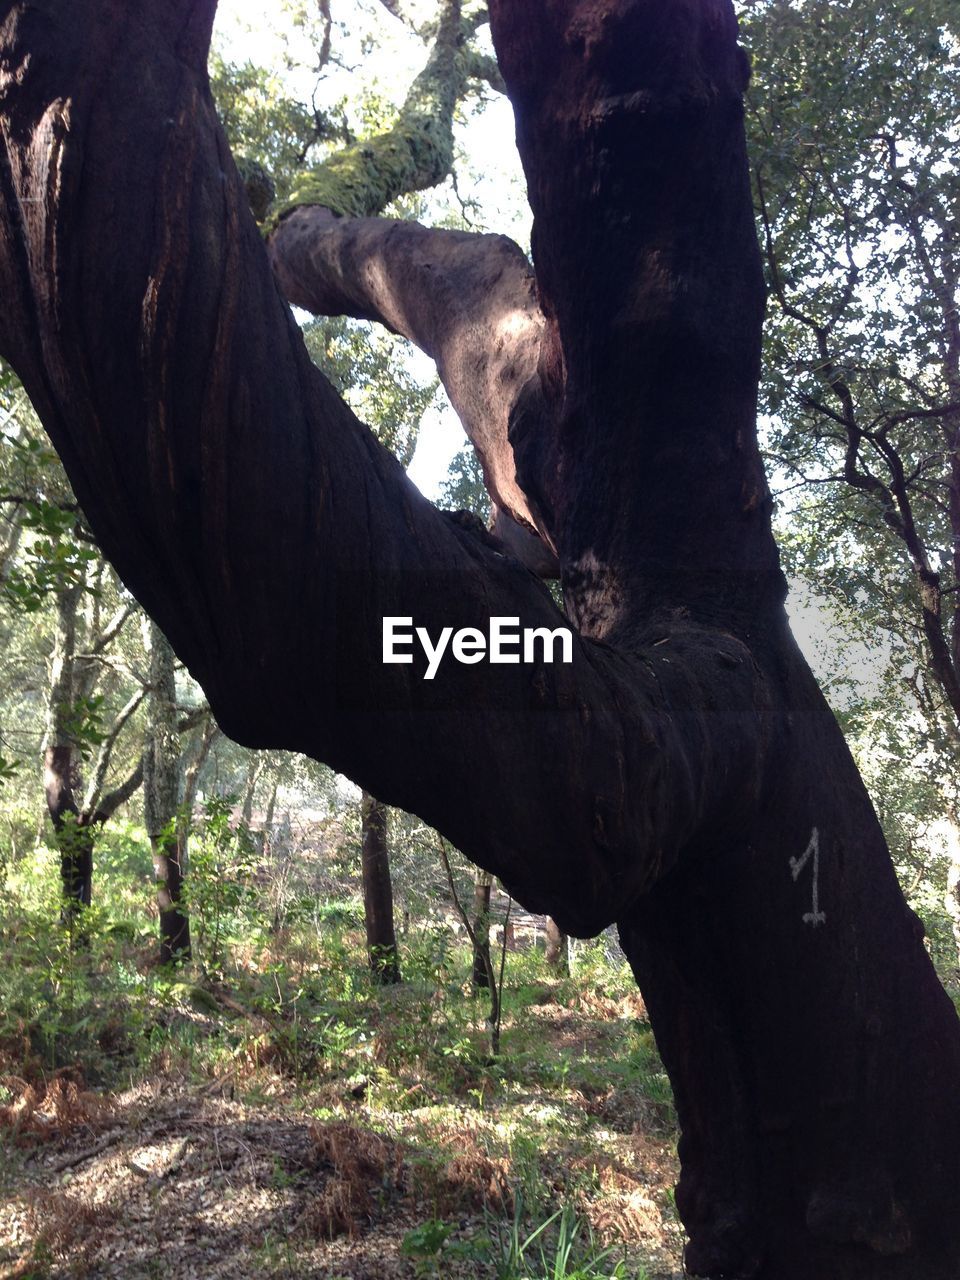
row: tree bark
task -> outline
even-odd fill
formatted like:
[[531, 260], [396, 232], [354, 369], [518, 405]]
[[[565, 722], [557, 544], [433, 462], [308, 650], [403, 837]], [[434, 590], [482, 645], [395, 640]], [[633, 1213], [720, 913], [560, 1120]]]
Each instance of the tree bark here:
[[310, 365], [294, 321], [279, 295], [209, 98], [204, 67], [213, 5], [207, 0], [74, 0], [0, 0], [0, 351], [19, 372], [101, 543], [207, 692], [220, 723], [239, 741], [311, 753], [436, 827], [530, 908], [585, 936], [617, 920], [674, 1086], [682, 1132], [678, 1205], [689, 1233], [688, 1270], [718, 1280], [954, 1280], [960, 1268], [960, 1028], [899, 889], [877, 821], [838, 728], [790, 636], [754, 425], [763, 292], [747, 177], [741, 99], [747, 71], [728, 0], [497, 0], [490, 13], [535, 215], [534, 264], [543, 325], [537, 368], [508, 416], [518, 484], [559, 561], [568, 613], [576, 627], [571, 665], [447, 665], [428, 683], [422, 667], [382, 664], [381, 617], [410, 615], [434, 637], [442, 625], [486, 627], [491, 615], [522, 618], [525, 626], [564, 625], [542, 584], [511, 557], [429, 507]]
[[258, 752], [252, 756], [249, 762], [241, 800], [241, 814], [244, 824], [249, 828], [253, 819], [255, 797], [257, 785], [265, 767], [265, 756]]
[[474, 896], [472, 929], [474, 938], [471, 980], [474, 992], [491, 989], [496, 985], [491, 980], [493, 972], [490, 948], [490, 910], [492, 877], [482, 872], [478, 872], [474, 884]]
[[370, 968], [376, 979], [383, 984], [394, 984], [401, 980], [398, 948], [394, 925], [392, 885], [390, 871], [388, 833], [388, 808], [364, 790], [361, 797], [361, 855], [365, 929]]
[[191, 948], [188, 911], [182, 896], [188, 834], [179, 817], [181, 778], [181, 747], [176, 696], [174, 651], [156, 623], [145, 622], [144, 637], [150, 660], [148, 710], [143, 759], [144, 815], [152, 852], [159, 914], [159, 959], [161, 964], [180, 963], [190, 958]]
[[548, 917], [546, 923], [546, 946], [545, 959], [550, 966], [565, 975], [569, 973], [568, 938], [566, 934], [560, 930], [553, 918]]
[[441, 380], [481, 463], [485, 485], [497, 510], [495, 532], [512, 554], [543, 577], [556, 577], [558, 566], [541, 514], [517, 482], [517, 463], [509, 432], [511, 420], [520, 410], [521, 398], [537, 403], [536, 378], [544, 326], [533, 271], [519, 247], [507, 237], [429, 228], [385, 218], [337, 218], [326, 208], [311, 205], [298, 207], [283, 218], [270, 239], [270, 254], [279, 283], [290, 301], [318, 315], [344, 315], [376, 321], [407, 338], [435, 360]]
[[77, 668], [77, 635], [79, 608], [83, 593], [82, 584], [64, 584], [55, 593], [56, 619], [43, 754], [44, 791], [47, 811], [53, 826], [59, 853], [63, 920], [67, 922], [75, 918], [80, 908], [91, 905], [94, 833], [82, 810], [78, 795], [80, 788], [80, 759], [73, 726], [78, 696], [81, 692]]

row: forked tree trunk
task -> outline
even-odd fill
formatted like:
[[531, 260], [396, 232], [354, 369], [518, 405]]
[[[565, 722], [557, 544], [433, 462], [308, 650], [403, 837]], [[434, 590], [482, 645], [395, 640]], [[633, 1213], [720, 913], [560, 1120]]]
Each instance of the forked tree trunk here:
[[401, 981], [398, 948], [394, 923], [392, 886], [389, 859], [388, 826], [388, 808], [364, 790], [361, 797], [361, 855], [365, 929], [370, 968], [376, 979], [385, 985]]
[[442, 626], [488, 630], [491, 614], [550, 629], [564, 625], [544, 588], [507, 553], [426, 504], [313, 368], [278, 290], [210, 100], [205, 72], [212, 0], [126, 0], [39, 0], [0, 0], [0, 353], [14, 365], [57, 447], [100, 543], [202, 684], [224, 729], [245, 744], [307, 751], [432, 824], [525, 904], [576, 936], [618, 923], [674, 1086], [682, 1133], [678, 1206], [689, 1233], [689, 1272], [719, 1280], [956, 1280], [960, 1268], [960, 1028], [896, 881], [882, 834], [842, 736], [790, 635], [754, 421], [764, 294], [746, 168], [741, 105], [747, 70], [729, 0], [491, 0], [491, 22], [534, 209], [534, 274], [500, 237], [392, 234], [388, 225], [299, 209], [281, 222], [270, 243], [279, 279], [296, 300], [384, 319], [432, 351], [506, 512], [557, 557], [573, 635], [571, 664], [446, 664], [427, 682], [423, 662], [383, 664], [381, 618], [406, 615], [436, 638]]

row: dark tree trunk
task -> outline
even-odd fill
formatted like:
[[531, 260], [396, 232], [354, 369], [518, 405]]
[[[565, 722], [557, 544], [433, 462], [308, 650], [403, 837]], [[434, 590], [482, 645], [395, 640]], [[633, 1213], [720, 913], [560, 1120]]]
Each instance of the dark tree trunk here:
[[545, 957], [548, 964], [552, 967], [565, 974], [569, 973], [568, 950], [568, 937], [558, 926], [552, 917], [548, 917], [546, 923], [546, 948]]
[[[678, 1205], [690, 1235], [689, 1270], [713, 1280], [955, 1280], [960, 1270], [960, 1028], [898, 886], [880, 829], [841, 733], [791, 638], [754, 425], [763, 292], [741, 126], [746, 69], [729, 0], [491, 0], [491, 19], [535, 216], [535, 290], [516, 254], [490, 250], [490, 237], [460, 238], [457, 253], [395, 260], [386, 248], [358, 278], [350, 306], [384, 319], [389, 294], [411, 304], [413, 335], [435, 351], [446, 381], [491, 403], [489, 421], [468, 394], [460, 408], [515, 520], [557, 557], [574, 634], [572, 664], [447, 665], [428, 683], [422, 664], [383, 665], [380, 619], [408, 615], [435, 637], [442, 626], [487, 628], [491, 614], [551, 628], [564, 624], [542, 585], [509, 554], [426, 504], [313, 368], [276, 286], [210, 100], [205, 71], [211, 0], [53, 0], [0, 0], [0, 353], [14, 365], [57, 447], [100, 543], [205, 689], [222, 726], [245, 744], [307, 751], [432, 824], [522, 901], [572, 934], [590, 935], [617, 920], [673, 1082], [682, 1130]], [[330, 253], [292, 252], [316, 220], [291, 213], [270, 246], [281, 279], [330, 270]], [[349, 220], [325, 217], [331, 234], [349, 239]], [[470, 298], [490, 300], [470, 327]]]
[[377, 980], [385, 984], [398, 983], [401, 979], [393, 910], [393, 897], [389, 858], [388, 829], [388, 808], [364, 790], [361, 799], [361, 851], [365, 930], [370, 968]]
[[495, 984], [491, 980], [493, 972], [490, 949], [490, 910], [492, 879], [483, 873], [478, 873], [475, 881], [472, 928], [474, 939], [472, 965], [472, 986], [475, 992], [491, 989]]
[[144, 749], [144, 817], [151, 846], [159, 912], [160, 964], [180, 963], [190, 958], [191, 952], [189, 917], [183, 897], [183, 885], [188, 833], [180, 818], [181, 748], [176, 697], [174, 652], [156, 623], [147, 623], [143, 630], [150, 657], [148, 713]]

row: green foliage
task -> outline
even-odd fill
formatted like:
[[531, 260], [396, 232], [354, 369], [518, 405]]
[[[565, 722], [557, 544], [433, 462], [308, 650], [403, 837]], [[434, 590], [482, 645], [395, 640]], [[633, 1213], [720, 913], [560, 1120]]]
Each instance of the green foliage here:
[[439, 382], [434, 375], [422, 381], [411, 370], [409, 356], [412, 348], [406, 341], [381, 329], [340, 317], [311, 321], [304, 329], [305, 342], [311, 357], [363, 421], [373, 430], [382, 444], [393, 452], [403, 466], [407, 468], [413, 456], [423, 416], [434, 400]]
[[312, 109], [291, 97], [284, 76], [249, 62], [231, 63], [215, 52], [210, 59], [211, 85], [219, 114], [232, 149], [240, 159], [249, 158], [264, 166], [273, 182], [278, 201], [285, 202], [304, 167], [313, 156], [319, 144], [349, 137], [342, 102], [324, 110]]
[[27, 408], [18, 413], [16, 398], [10, 410], [14, 429], [0, 432], [0, 486], [0, 499], [16, 525], [24, 547], [16, 562], [7, 563], [0, 578], [3, 599], [10, 608], [27, 613], [38, 613], [55, 590], [84, 585], [89, 567], [99, 556], [83, 529], [83, 522], [57, 458], [40, 434]]
[[[500, 1223], [494, 1223], [493, 1235], [497, 1245], [496, 1280], [599, 1280], [603, 1277], [613, 1280], [628, 1280], [625, 1263], [612, 1261], [614, 1248], [598, 1248], [588, 1227], [586, 1231], [569, 1205], [565, 1205], [530, 1230], [525, 1223], [522, 1202], [518, 1197], [514, 1214], [505, 1231]], [[632, 1273], [633, 1280], [645, 1280], [646, 1272], [642, 1269]]]
[[438, 1219], [431, 1219], [408, 1231], [403, 1238], [401, 1249], [403, 1256], [413, 1259], [416, 1277], [441, 1277], [445, 1274], [444, 1269], [447, 1263], [481, 1262], [490, 1252], [490, 1242], [485, 1238], [462, 1240], [455, 1239], [456, 1226]]
[[489, 519], [491, 507], [490, 499], [483, 482], [482, 468], [473, 447], [469, 445], [457, 453], [451, 461], [447, 477], [441, 487], [440, 504], [449, 510], [470, 510], [486, 523]]
[[233, 812], [238, 798], [234, 795], [225, 797], [211, 796], [204, 803], [202, 816], [192, 833], [189, 869], [185, 887], [185, 905], [193, 924], [195, 947], [205, 967], [213, 971], [221, 968], [225, 960], [227, 947], [252, 926], [259, 910], [256, 879], [258, 853], [250, 831], [244, 823], [234, 821]]
[[[956, 159], [956, 120], [960, 102], [960, 47], [955, 7], [940, 0], [882, 0], [867, 6], [856, 0], [761, 0], [742, 6], [742, 32], [754, 64], [747, 114], [758, 216], [770, 290], [761, 393], [765, 445], [779, 499], [778, 532], [784, 567], [819, 605], [818, 672], [864, 771], [906, 886], [917, 883], [912, 864], [928, 861], [922, 884], [943, 888], [943, 867], [922, 850], [922, 834], [958, 804], [958, 730], [924, 626], [924, 591], [947, 633], [957, 625], [958, 543], [956, 452], [960, 434], [960, 351], [953, 340], [960, 274], [960, 171]], [[794, 617], [802, 630], [815, 609], [800, 606]]]

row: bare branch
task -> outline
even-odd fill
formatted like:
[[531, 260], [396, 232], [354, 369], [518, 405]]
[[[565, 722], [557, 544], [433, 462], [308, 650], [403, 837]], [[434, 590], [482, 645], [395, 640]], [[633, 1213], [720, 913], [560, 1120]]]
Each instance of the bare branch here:
[[103, 808], [98, 802], [115, 745], [124, 727], [140, 706], [146, 695], [146, 689], [140, 689], [133, 694], [118, 714], [108, 734], [101, 743], [84, 799], [83, 810], [85, 814], [91, 814]]
[[100, 654], [112, 644], [119, 634], [130, 617], [140, 608], [136, 600], [132, 600], [121, 604], [110, 621], [91, 646], [91, 654], [96, 655]]

